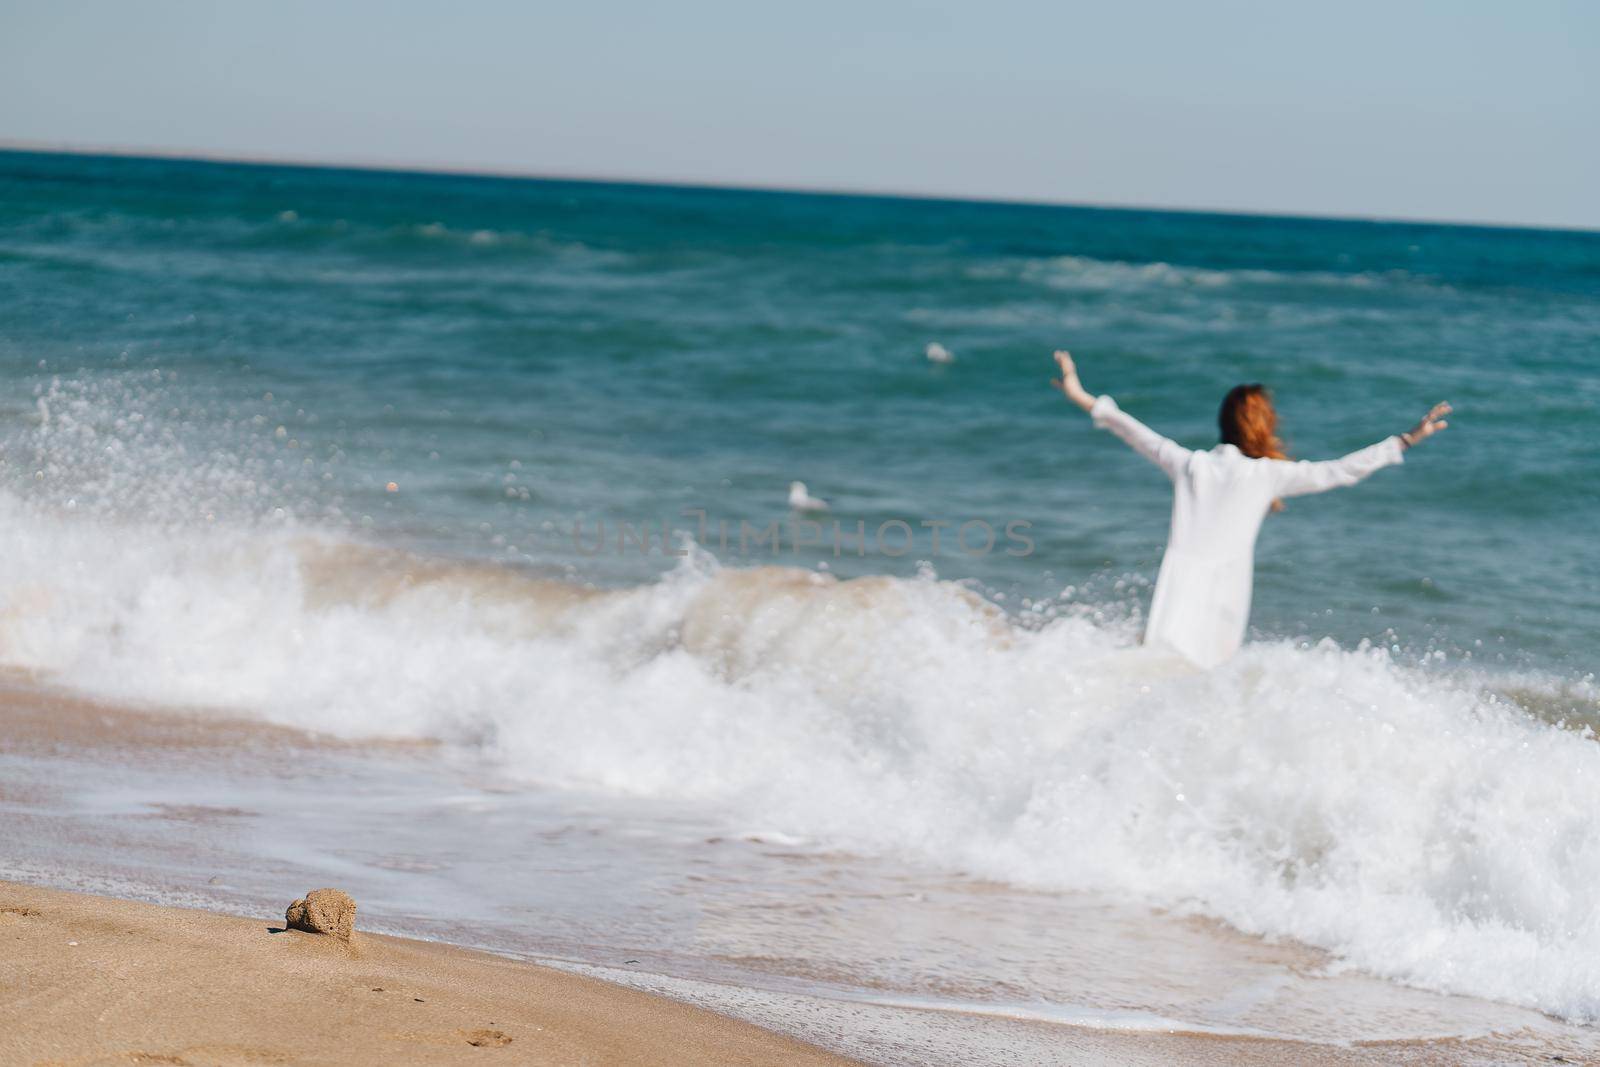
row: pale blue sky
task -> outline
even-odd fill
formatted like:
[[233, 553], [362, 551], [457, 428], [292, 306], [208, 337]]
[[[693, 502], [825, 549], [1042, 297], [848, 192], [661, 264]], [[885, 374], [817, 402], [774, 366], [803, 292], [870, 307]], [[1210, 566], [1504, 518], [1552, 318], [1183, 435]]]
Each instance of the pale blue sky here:
[[1584, 0], [1279, 2], [1140, 0], [939, 3], [727, 0], [451, 3], [0, 0], [0, 140], [554, 174], [1284, 212], [1600, 227], [1600, 4]]

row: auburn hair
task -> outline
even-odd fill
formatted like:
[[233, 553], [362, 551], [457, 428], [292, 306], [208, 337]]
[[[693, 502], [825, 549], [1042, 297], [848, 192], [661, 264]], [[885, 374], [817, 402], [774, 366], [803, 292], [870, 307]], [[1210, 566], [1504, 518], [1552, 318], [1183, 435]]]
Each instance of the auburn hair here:
[[[1237, 385], [1226, 394], [1219, 409], [1218, 420], [1221, 440], [1238, 448], [1241, 453], [1254, 458], [1281, 459], [1289, 458], [1277, 433], [1277, 414], [1267, 389], [1259, 383]], [[1272, 510], [1283, 510], [1282, 501], [1274, 500]]]

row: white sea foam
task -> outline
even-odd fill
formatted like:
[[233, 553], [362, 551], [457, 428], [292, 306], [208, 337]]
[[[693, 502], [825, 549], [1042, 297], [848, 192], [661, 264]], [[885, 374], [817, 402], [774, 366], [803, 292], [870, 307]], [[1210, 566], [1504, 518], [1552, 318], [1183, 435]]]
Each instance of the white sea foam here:
[[293, 447], [261, 413], [243, 407], [218, 424], [233, 446], [215, 449], [160, 413], [173, 401], [153, 371], [94, 384], [55, 381], [15, 412], [27, 427], [0, 444], [0, 666], [115, 701], [226, 711], [353, 737], [426, 736], [478, 750], [510, 773], [548, 784], [699, 801], [766, 839], [902, 854], [1018, 884], [1115, 892], [1325, 947], [1356, 967], [1432, 988], [1478, 994], [1586, 1020], [1600, 1019], [1600, 838], [1590, 827], [1600, 803], [1600, 747], [1587, 732], [1555, 726], [1564, 704], [1596, 705], [1593, 679], [1504, 678], [1396, 663], [1383, 651], [1261, 643], [1209, 674], [1134, 647], [1133, 633], [1074, 610], [1026, 627], [964, 589], [932, 579], [843, 581], [791, 569], [725, 570], [702, 556], [657, 583], [601, 593], [489, 566], [443, 564], [364, 544], [296, 517], [300, 488], [338, 470], [337, 454]]
[[1372, 289], [1387, 285], [1406, 284], [1435, 287], [1419, 276], [1395, 270], [1381, 272], [1279, 271], [1259, 269], [1217, 269], [1161, 262], [1130, 262], [1069, 255], [1023, 261], [1018, 268], [1020, 279], [1058, 289], [1096, 291], [1115, 291], [1156, 288], [1217, 289], [1244, 285], [1265, 286], [1308, 286], [1317, 288]]
[[701, 801], [762, 829], [832, 846], [901, 853], [1020, 884], [1115, 891], [1328, 948], [1356, 967], [1433, 988], [1480, 994], [1586, 1020], [1600, 1016], [1600, 841], [1590, 828], [1600, 797], [1600, 747], [1586, 734], [1554, 727], [1494, 695], [1481, 679], [1396, 665], [1384, 652], [1260, 644], [1214, 673], [1200, 673], [1130, 645], [1129, 637], [1069, 616], [1024, 629], [965, 590], [932, 580], [836, 580], [792, 570], [723, 570], [703, 558], [656, 584], [600, 594], [485, 568], [432, 564], [306, 531], [219, 524], [193, 530], [81, 515], [0, 491], [0, 665], [115, 700], [219, 709], [349, 736], [426, 736], [477, 748], [512, 772], [540, 782]]

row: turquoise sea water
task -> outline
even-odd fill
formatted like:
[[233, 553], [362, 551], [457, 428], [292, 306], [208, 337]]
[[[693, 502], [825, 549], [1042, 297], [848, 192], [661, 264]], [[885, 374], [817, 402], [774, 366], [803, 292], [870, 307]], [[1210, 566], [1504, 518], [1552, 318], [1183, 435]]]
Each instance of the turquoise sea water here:
[[[842, 545], [793, 551], [788, 530], [780, 560], [850, 572], [912, 573], [919, 560], [1011, 599], [1050, 597], [1068, 586], [1119, 613], [1144, 602], [1165, 536], [1166, 483], [1047, 389], [1052, 347], [1071, 346], [1089, 384], [1184, 444], [1210, 446], [1217, 399], [1238, 380], [1274, 388], [1294, 455], [1329, 457], [1407, 427], [1437, 398], [1457, 405], [1451, 431], [1365, 486], [1296, 504], [1267, 522], [1259, 550], [1254, 628], [1268, 635], [1377, 641], [1589, 669], [1600, 628], [1600, 420], [1600, 234], [908, 200], [4, 153], [0, 159], [0, 416], [14, 429], [50, 386], [150, 420], [194, 449], [223, 450], [262, 475], [253, 491], [214, 485], [229, 506], [374, 527], [373, 536], [454, 556], [490, 558], [607, 583], [643, 579], [674, 561], [617, 539], [619, 523], [696, 529], [693, 511], [755, 531], [783, 518], [790, 479], [832, 502]], [[999, 535], [989, 554], [950, 550], [956, 525], [986, 521]], [[898, 517], [914, 531], [903, 557], [878, 553], [880, 524]], [[1021, 520], [1035, 549], [1022, 558], [1002, 527]], [[186, 490], [149, 504], [183, 520]], [[946, 366], [924, 358], [931, 341], [956, 354]], [[573, 544], [591, 545], [608, 520], [605, 549], [591, 557]], [[934, 554], [930, 521], [952, 521]], [[856, 522], [866, 524], [868, 558], [857, 557]], [[13, 447], [4, 476], [29, 473]], [[750, 561], [771, 559], [769, 546], [745, 544]], [[905, 531], [891, 529], [882, 544], [901, 551]]]
[[[405, 776], [335, 798], [348, 827], [385, 825], [397, 810], [429, 811], [401, 858], [299, 857], [397, 901], [465, 893], [486, 923], [528, 906], [524, 861], [485, 867], [461, 858], [503, 845], [498, 790], [512, 787], [553, 826], [599, 819], [604, 839], [574, 838], [570, 915], [606, 912], [606, 886], [635, 875], [634, 842], [655, 840], [687, 919], [650, 937], [695, 930], [725, 891], [751, 945], [782, 943], [799, 915], [835, 914], [849, 935], [740, 974], [840, 975], [846, 998], [933, 988], [881, 962], [922, 957], [829, 891], [815, 864], [836, 864], [889, 901], [909, 870], [1005, 883], [1017, 930], [1047, 928], [1051, 911], [1111, 899], [1314, 946], [1370, 974], [1593, 1022], [1600, 1018], [1599, 751], [1594, 649], [1600, 634], [1600, 378], [1600, 234], [1031, 206], [0, 153], [0, 673], [108, 702], [266, 720], [338, 735], [434, 740], [475, 801]], [[1187, 445], [1210, 446], [1217, 401], [1240, 380], [1271, 385], [1295, 456], [1330, 457], [1407, 428], [1438, 399], [1457, 406], [1449, 430], [1358, 487], [1294, 501], [1266, 521], [1259, 547], [1253, 641], [1234, 661], [1202, 674], [1134, 647], [1167, 529], [1166, 480], [1047, 387], [1058, 346], [1075, 351], [1087, 385]], [[958, 988], [1070, 1005], [1085, 995], [1079, 963], [983, 924], [929, 974]], [[117, 803], [191, 804], [189, 775], [152, 765]], [[153, 853], [88, 801], [66, 803], [122, 864]], [[782, 843], [781, 863], [756, 875], [717, 850], [730, 835]], [[832, 503], [819, 528], [789, 524], [791, 480]], [[662, 525], [696, 533], [700, 512], [709, 542], [688, 558], [663, 552]], [[86, 872], [46, 875], [20, 844], [5, 871], [66, 883]], [[1257, 1025], [1230, 1006], [1178, 1013], [1213, 1026]], [[1134, 947], [1134, 989], [1165, 981]], [[266, 824], [239, 854], [279, 855]], [[238, 859], [200, 851], [183, 879]], [[931, 905], [927, 931], [974, 921]], [[710, 975], [721, 959], [661, 973]], [[1266, 990], [1278, 974], [1229, 980]]]

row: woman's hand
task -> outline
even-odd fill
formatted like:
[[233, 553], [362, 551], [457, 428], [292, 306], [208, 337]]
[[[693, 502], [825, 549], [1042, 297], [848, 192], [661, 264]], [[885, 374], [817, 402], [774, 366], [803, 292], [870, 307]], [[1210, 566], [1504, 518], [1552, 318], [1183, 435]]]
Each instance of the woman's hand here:
[[1403, 444], [1408, 448], [1447, 428], [1449, 423], [1443, 418], [1453, 410], [1448, 402], [1440, 402], [1433, 407], [1413, 429], [1400, 435]]
[[1057, 350], [1054, 354], [1054, 358], [1059, 368], [1061, 377], [1052, 380], [1052, 386], [1061, 391], [1078, 406], [1086, 412], [1091, 408], [1097, 398], [1083, 388], [1079, 379], [1073, 359], [1067, 350]]

